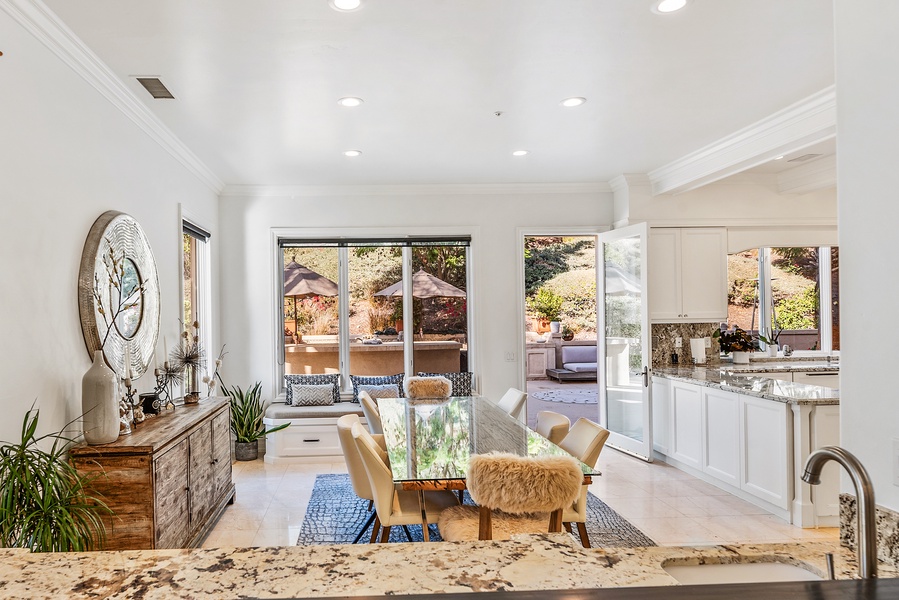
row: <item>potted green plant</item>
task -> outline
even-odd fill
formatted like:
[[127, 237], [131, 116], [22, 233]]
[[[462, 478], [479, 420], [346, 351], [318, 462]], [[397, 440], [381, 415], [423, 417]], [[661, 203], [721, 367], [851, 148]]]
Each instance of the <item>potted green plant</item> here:
[[34, 552], [67, 551], [81, 552], [100, 548], [105, 538], [105, 527], [99, 515], [112, 512], [101, 499], [91, 496], [88, 487], [96, 475], [83, 475], [66, 458], [67, 449], [75, 442], [60, 432], [36, 436], [39, 412], [33, 408], [26, 413], [19, 443], [0, 443], [0, 544], [4, 547], [27, 548]]
[[244, 391], [239, 386], [235, 386], [230, 389], [225, 388], [230, 399], [231, 415], [231, 429], [235, 436], [235, 459], [242, 461], [256, 460], [258, 456], [258, 440], [266, 435], [286, 428], [290, 423], [283, 424], [268, 430], [264, 426], [263, 419], [266, 408], [261, 398], [261, 382], [256, 382], [254, 386]]
[[564, 325], [561, 331], [563, 341], [571, 341], [574, 339], [575, 333], [573, 329], [567, 325]]
[[528, 299], [527, 304], [528, 308], [535, 314], [538, 319], [538, 332], [552, 331], [558, 334], [561, 324], [559, 320], [564, 298], [547, 287], [542, 287], [537, 290], [534, 296]]
[[719, 335], [719, 343], [721, 350], [724, 354], [733, 353], [733, 362], [736, 364], [747, 364], [749, 361], [749, 354], [755, 350], [754, 341], [748, 332], [739, 327], [735, 326], [732, 330], [721, 331]]

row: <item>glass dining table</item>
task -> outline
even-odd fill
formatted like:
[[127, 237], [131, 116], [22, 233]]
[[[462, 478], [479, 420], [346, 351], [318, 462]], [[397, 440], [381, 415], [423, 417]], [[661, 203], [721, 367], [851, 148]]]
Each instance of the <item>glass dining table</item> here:
[[[520, 421], [510, 416], [493, 402], [483, 397], [453, 397], [446, 399], [381, 398], [377, 400], [390, 464], [395, 484], [402, 489], [418, 491], [422, 515], [424, 541], [429, 540], [426, 516], [424, 512], [424, 492], [436, 490], [464, 490], [466, 486], [466, 472], [471, 455], [493, 452], [504, 452], [522, 456], [569, 456], [567, 452], [528, 428]], [[591, 484], [593, 476], [601, 474], [588, 465], [580, 463], [584, 476], [584, 484]]]

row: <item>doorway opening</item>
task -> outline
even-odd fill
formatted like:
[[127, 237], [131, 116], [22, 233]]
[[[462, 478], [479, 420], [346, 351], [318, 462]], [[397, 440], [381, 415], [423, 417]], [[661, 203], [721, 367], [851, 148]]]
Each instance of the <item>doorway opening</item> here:
[[527, 384], [527, 426], [535, 428], [537, 412], [548, 410], [565, 415], [573, 423], [582, 416], [596, 422], [599, 415], [597, 390], [596, 235], [571, 236], [525, 235], [523, 248], [525, 304], [525, 361]]

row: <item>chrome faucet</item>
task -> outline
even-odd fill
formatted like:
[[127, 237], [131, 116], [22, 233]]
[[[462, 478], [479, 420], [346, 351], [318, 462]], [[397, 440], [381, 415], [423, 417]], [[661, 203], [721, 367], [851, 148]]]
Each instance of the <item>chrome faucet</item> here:
[[812, 485], [821, 484], [820, 475], [825, 463], [832, 460], [840, 464], [849, 474], [855, 489], [857, 501], [857, 549], [859, 576], [864, 579], [877, 578], [877, 544], [876, 533], [874, 489], [867, 471], [854, 455], [839, 446], [825, 446], [809, 454], [801, 480]]

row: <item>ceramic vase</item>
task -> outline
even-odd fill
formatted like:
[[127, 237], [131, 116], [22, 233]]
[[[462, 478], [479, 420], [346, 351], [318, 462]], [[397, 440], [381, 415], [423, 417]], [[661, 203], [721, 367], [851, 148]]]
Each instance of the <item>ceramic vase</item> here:
[[101, 350], [96, 350], [94, 354], [93, 364], [83, 377], [82, 384], [82, 411], [83, 428], [85, 441], [90, 445], [106, 444], [115, 441], [119, 435], [120, 424], [118, 386], [118, 378], [115, 372], [108, 368]]
[[748, 364], [749, 360], [750, 352], [733, 351], [732, 356], [733, 364]]

